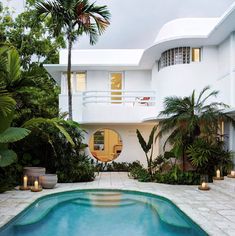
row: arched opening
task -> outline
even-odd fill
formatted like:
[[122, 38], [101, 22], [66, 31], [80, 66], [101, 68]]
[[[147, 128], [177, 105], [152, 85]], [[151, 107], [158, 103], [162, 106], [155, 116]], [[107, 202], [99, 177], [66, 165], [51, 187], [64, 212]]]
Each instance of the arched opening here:
[[116, 131], [109, 129], [103, 128], [105, 129], [100, 129], [93, 133], [90, 139], [89, 143], [89, 147], [90, 151], [93, 156], [93, 157], [102, 162], [109, 162], [115, 160], [120, 154], [122, 150], [122, 141], [120, 136]]

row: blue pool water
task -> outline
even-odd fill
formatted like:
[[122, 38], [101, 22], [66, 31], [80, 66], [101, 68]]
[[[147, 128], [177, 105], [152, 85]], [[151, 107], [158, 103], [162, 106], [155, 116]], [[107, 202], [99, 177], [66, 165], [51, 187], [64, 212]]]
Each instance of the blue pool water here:
[[203, 236], [207, 234], [188, 217], [167, 199], [154, 195], [128, 191], [86, 190], [81, 191], [73, 191], [50, 195], [42, 198], [30, 205], [27, 209], [17, 216], [0, 230], [0, 236], [133, 236], [190, 236]]

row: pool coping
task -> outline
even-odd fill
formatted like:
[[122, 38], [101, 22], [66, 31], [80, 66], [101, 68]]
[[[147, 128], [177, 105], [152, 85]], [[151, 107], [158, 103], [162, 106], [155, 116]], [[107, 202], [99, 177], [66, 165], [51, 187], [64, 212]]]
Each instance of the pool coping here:
[[[141, 195], [146, 196], [155, 197], [165, 201], [171, 204], [178, 209], [180, 214], [184, 216], [184, 215], [189, 218], [187, 219], [190, 223], [195, 225], [200, 230], [204, 231], [207, 235], [209, 235], [199, 224], [192, 219], [175, 204], [174, 202], [167, 198], [163, 196], [148, 192], [148, 191], [135, 190], [116, 188], [82, 188], [84, 189], [63, 190], [58, 192], [50, 193], [47, 194], [37, 198], [20, 212], [12, 218], [6, 223], [4, 225], [0, 226], [0, 232], [10, 224], [15, 221], [19, 217], [27, 212], [32, 206], [36, 204], [40, 201], [47, 198], [49, 196], [55, 196], [59, 194], [68, 193], [78, 192], [95, 191], [108, 191], [112, 192], [113, 191], [117, 191], [127, 193], [132, 193]], [[41, 220], [50, 212], [51, 208], [50, 209], [40, 220]], [[159, 217], [164, 223], [170, 224], [168, 223], [163, 220], [162, 219], [160, 214]], [[59, 203], [52, 207], [53, 208], [57, 206], [59, 204], [63, 203], [64, 201]], [[177, 227], [182, 227], [177, 225], [169, 224]], [[33, 224], [36, 222], [31, 222], [28, 224]], [[65, 202], [68, 201], [67, 199]]]
[[[211, 226], [206, 219], [200, 219], [194, 212], [195, 208], [193, 211], [186, 211], [184, 205], [179, 203], [174, 197], [174, 195], [170, 195], [166, 193], [162, 190], [161, 191], [157, 191], [158, 188], [171, 188], [176, 187], [180, 189], [186, 189], [186, 191], [196, 190], [197, 186], [180, 186], [164, 184], [152, 183], [141, 183], [135, 180], [129, 180], [136, 185], [130, 186], [118, 186], [118, 184], [114, 185], [109, 185], [106, 183], [101, 186], [97, 185], [97, 181], [93, 182], [84, 183], [64, 184], [59, 184], [55, 189], [49, 190], [44, 190], [39, 193], [27, 194], [29, 195], [29, 199], [21, 204], [7, 217], [0, 222], [0, 228], [6, 225], [16, 217], [20, 213], [26, 210], [33, 203], [41, 199], [46, 196], [55, 194], [59, 193], [83, 190], [120, 190], [136, 192], [148, 194], [153, 194], [154, 196], [158, 196], [168, 200], [176, 206], [186, 215], [197, 225], [204, 230], [207, 234], [212, 235], [224, 235], [229, 235], [222, 230], [218, 227]], [[21, 191], [13, 190], [6, 193], [9, 197], [14, 196], [18, 196], [16, 195], [23, 192]], [[154, 186], [157, 189], [145, 189], [150, 186]], [[200, 194], [206, 195], [208, 193], [200, 192]], [[0, 204], [1, 202], [1, 193], [0, 195]], [[0, 209], [0, 216], [1, 214], [1, 207]]]

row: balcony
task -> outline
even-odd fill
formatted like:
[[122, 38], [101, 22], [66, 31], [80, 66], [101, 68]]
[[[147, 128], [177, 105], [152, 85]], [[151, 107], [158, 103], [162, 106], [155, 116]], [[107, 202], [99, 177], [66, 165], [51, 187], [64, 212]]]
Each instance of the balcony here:
[[82, 116], [82, 123], [139, 123], [143, 120], [149, 117], [153, 117], [156, 113], [156, 98], [155, 91], [140, 91], [118, 90], [107, 90], [105, 91], [87, 91], [83, 92], [82, 97], [82, 105], [83, 109]]

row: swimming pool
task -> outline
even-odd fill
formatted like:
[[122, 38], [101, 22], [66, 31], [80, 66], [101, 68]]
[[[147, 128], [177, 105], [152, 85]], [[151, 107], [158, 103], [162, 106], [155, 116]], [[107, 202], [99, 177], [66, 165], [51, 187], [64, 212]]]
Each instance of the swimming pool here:
[[151, 194], [131, 191], [107, 190], [80, 190], [76, 191], [64, 192], [50, 195], [40, 198], [12, 220], [6, 225], [0, 229], [0, 236], [80, 236], [157, 236], [174, 236], [181, 236], [185, 235], [202, 236], [207, 235], [206, 233], [169, 200], [165, 198]]

